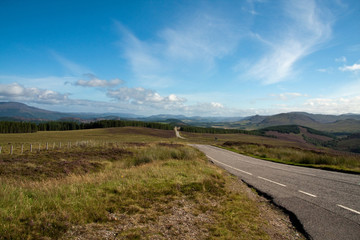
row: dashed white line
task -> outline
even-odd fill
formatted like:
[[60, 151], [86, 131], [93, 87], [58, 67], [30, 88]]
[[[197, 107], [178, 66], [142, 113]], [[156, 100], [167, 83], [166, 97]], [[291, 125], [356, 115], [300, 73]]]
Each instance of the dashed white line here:
[[316, 195], [312, 194], [309, 193], [304, 191], [298, 190], [298, 192], [302, 193], [315, 198], [318, 197]]
[[205, 155], [213, 161], [223, 165], [229, 168], [233, 169], [237, 171], [242, 172], [249, 175], [252, 175], [252, 173], [244, 171], [239, 169], [223, 163], [219, 161], [218, 161], [211, 157], [207, 155]]
[[355, 210], [339, 204], [336, 205], [342, 208], [350, 211], [356, 213], [360, 215], [360, 212]]
[[273, 181], [259, 176], [257, 177], [259, 178], [269, 182], [279, 185], [283, 187], [286, 187], [286, 185]]

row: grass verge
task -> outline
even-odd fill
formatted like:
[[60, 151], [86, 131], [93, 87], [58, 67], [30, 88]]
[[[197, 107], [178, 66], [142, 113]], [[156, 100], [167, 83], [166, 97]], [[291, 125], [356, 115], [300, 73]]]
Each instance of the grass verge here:
[[279, 147], [268, 145], [256, 144], [241, 142], [230, 142], [220, 145], [214, 145], [237, 153], [238, 153], [253, 157], [260, 159], [286, 164], [298, 166], [308, 167], [341, 172], [360, 174], [360, 155], [345, 153], [332, 154], [326, 152], [306, 150], [305, 149], [285, 147]]
[[127, 144], [103, 147], [74, 148], [69, 152], [54, 151], [38, 153], [38, 155], [1, 156], [0, 185], [0, 239], [267, 239], [281, 235], [275, 227], [270, 228], [267, 219], [261, 217], [261, 204], [250, 199], [243, 191], [239, 191], [238, 180], [228, 175], [222, 170], [208, 163], [200, 152], [190, 147], [178, 144], [164, 143], [146, 143], [142, 144]]

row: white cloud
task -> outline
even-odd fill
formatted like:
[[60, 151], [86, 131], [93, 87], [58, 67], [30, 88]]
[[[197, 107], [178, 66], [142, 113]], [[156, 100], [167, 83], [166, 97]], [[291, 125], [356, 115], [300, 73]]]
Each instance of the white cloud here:
[[318, 72], [327, 73], [332, 73], [333, 72], [333, 68], [329, 67], [331, 68], [327, 68], [317, 69]]
[[288, 18], [288, 20], [283, 22], [285, 25], [279, 25], [275, 32], [281, 32], [274, 39], [268, 42], [272, 42], [269, 52], [251, 67], [247, 72], [247, 76], [260, 80], [265, 84], [272, 84], [284, 81], [293, 74], [293, 67], [296, 62], [318, 49], [320, 45], [329, 39], [331, 35], [331, 24], [330, 17], [323, 14], [326, 11], [321, 12], [322, 7], [316, 5], [315, 1], [311, 0], [304, 1], [286, 1], [284, 9], [285, 14]]
[[360, 113], [360, 95], [356, 96], [347, 97], [327, 98], [320, 98], [308, 99], [304, 104], [305, 110], [311, 112], [327, 114], [336, 114], [336, 115], [340, 114], [349, 113]]
[[116, 99], [120, 101], [128, 102], [134, 104], [146, 105], [150, 106], [169, 105], [174, 105], [185, 102], [186, 100], [175, 95], [176, 94], [171, 94], [168, 96], [163, 97], [158, 93], [152, 90], [139, 87], [140, 88], [131, 88], [124, 87], [114, 90], [108, 90], [107, 95], [108, 97]]
[[91, 80], [85, 80], [81, 79], [76, 82], [75, 85], [79, 86], [88, 87], [113, 87], [123, 83], [123, 81], [117, 78], [116, 79], [108, 80], [104, 80], [98, 79], [95, 75], [91, 74], [83, 74]]
[[343, 57], [336, 58], [335, 61], [338, 62], [346, 62], [347, 60], [345, 56], [341, 56]]
[[211, 102], [211, 106], [215, 108], [224, 108], [224, 106], [220, 103], [215, 102]]
[[340, 66], [339, 70], [344, 71], [356, 71], [360, 70], [360, 64], [352, 64], [354, 65], [341, 67]]
[[271, 97], [273, 97], [277, 98], [281, 100], [288, 100], [301, 97], [308, 97], [308, 95], [307, 94], [303, 94], [295, 92], [289, 92], [285, 93], [275, 94], [270, 94]]
[[17, 83], [10, 84], [0, 84], [0, 100], [21, 101], [26, 101], [38, 103], [49, 104], [55, 104], [64, 103], [68, 101], [68, 94], [63, 94], [50, 90], [45, 89], [41, 89], [33, 87], [27, 88]]

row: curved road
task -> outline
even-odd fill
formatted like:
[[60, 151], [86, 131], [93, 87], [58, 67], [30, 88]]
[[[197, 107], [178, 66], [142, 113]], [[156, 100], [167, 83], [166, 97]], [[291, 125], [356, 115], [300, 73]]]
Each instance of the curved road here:
[[182, 137], [179, 132], [178, 129], [179, 128], [175, 126], [174, 129], [176, 136], [177, 137], [181, 139], [187, 139], [183, 137]]
[[296, 215], [298, 219], [311, 239], [322, 239], [333, 240], [344, 239], [349, 240], [353, 239], [360, 240], [360, 175], [348, 174], [308, 168], [293, 166], [266, 161], [242, 155], [222, 149], [207, 145], [192, 145], [205, 153], [210, 160], [215, 164], [222, 167], [237, 176], [250, 185], [273, 198], [274, 203], [283, 207]]

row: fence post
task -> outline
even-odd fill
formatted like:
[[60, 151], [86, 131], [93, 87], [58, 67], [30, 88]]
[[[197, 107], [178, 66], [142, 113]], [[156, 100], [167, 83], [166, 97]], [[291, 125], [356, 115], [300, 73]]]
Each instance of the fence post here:
[[11, 145], [10, 151], [10, 155], [14, 154], [13, 153], [13, 145]]
[[48, 150], [48, 141], [46, 144], [46, 150]]
[[61, 141], [59, 144], [59, 148], [61, 149]]
[[21, 146], [21, 154], [23, 154], [23, 143]]
[[32, 144], [30, 144], [30, 152], [32, 152]]
[[39, 153], [41, 148], [41, 143], [39, 143], [39, 148], [38, 146]]
[[0, 145], [0, 153], [1, 155], [2, 148]]

